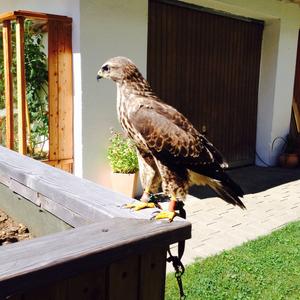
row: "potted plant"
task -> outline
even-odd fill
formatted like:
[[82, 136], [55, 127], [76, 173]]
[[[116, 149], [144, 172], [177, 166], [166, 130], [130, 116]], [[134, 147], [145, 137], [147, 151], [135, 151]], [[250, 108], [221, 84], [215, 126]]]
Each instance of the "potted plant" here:
[[135, 197], [137, 192], [138, 174], [138, 160], [135, 146], [131, 140], [123, 136], [122, 134], [112, 131], [112, 136], [110, 139], [110, 144], [108, 148], [108, 159], [110, 163], [112, 170], [111, 176], [112, 186], [113, 190], [120, 192], [130, 197]]
[[279, 156], [279, 164], [281, 167], [292, 168], [299, 166], [299, 143], [297, 143], [297, 140], [288, 135], [286, 139], [286, 144], [284, 152]]

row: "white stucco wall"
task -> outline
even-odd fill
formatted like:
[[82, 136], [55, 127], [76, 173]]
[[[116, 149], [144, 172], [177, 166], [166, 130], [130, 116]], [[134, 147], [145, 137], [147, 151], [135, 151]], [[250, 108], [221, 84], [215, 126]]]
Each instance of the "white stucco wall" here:
[[108, 58], [120, 55], [129, 57], [138, 65], [142, 73], [145, 74], [147, 57], [147, 1], [135, 0], [92, 0], [88, 1], [81, 1], [81, 38], [82, 80], [83, 100], [82, 104], [83, 116], [83, 176], [109, 186], [109, 169], [106, 157], [107, 147], [110, 134], [110, 128], [113, 127], [118, 130], [120, 128], [117, 120], [116, 107], [116, 88], [114, 83], [104, 80], [97, 82], [96, 79], [97, 72], [100, 67]]
[[80, 52], [80, 9], [79, 0], [53, 0], [49, 1], [27, 0], [13, 0], [15, 1], [0, 0], [0, 13], [17, 10], [26, 10], [67, 16], [73, 18], [72, 33], [73, 61], [73, 77], [74, 83], [73, 87], [74, 97], [74, 133], [74, 147], [75, 169], [75, 174], [81, 176], [82, 172], [82, 150], [81, 152], [82, 145], [81, 136], [82, 138], [81, 129], [81, 75]]

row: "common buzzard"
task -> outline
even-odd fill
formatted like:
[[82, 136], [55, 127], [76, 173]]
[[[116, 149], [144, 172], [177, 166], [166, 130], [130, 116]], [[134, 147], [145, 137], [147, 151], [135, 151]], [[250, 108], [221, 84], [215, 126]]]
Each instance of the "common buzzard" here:
[[189, 187], [194, 184], [199, 185], [207, 185], [215, 191], [222, 199], [231, 204], [246, 208], [239, 197], [243, 197], [243, 191], [223, 170], [228, 166], [221, 154], [206, 137], [199, 133], [186, 117], [171, 106], [165, 103], [154, 93], [149, 84], [143, 77], [133, 62], [126, 57], [114, 57], [105, 62], [98, 72], [97, 79], [104, 78], [113, 80], [117, 86], [117, 111], [119, 120], [123, 129], [136, 145], [140, 164], [141, 179], [144, 191], [140, 204], [129, 206], [138, 209], [153, 206], [148, 202], [150, 193], [156, 193], [161, 183], [163, 193], [170, 196], [169, 208], [167, 212], [160, 212], [155, 218], [167, 218], [171, 221], [176, 214], [175, 209], [177, 201], [183, 201], [186, 197]]

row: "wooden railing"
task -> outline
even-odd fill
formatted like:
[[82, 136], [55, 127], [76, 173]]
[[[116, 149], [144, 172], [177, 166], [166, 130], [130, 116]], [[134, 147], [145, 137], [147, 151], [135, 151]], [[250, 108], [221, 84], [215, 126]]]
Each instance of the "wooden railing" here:
[[[26, 84], [24, 58], [24, 22], [26, 19], [37, 20], [45, 20], [48, 30], [48, 90], [49, 112], [49, 157], [45, 162], [68, 171], [72, 171], [73, 163], [73, 104], [72, 81], [72, 19], [68, 17], [48, 14], [25, 11], [14, 11], [5, 13], [0, 15], [0, 21], [3, 25], [3, 44], [5, 89], [6, 123], [6, 146], [11, 149], [14, 149], [14, 123], [13, 100], [12, 55], [11, 21], [16, 22], [16, 40], [17, 92], [18, 114], [18, 141], [19, 145], [18, 150], [21, 154], [26, 154], [27, 150], [27, 136], [30, 131], [29, 125], [28, 108], [26, 100]], [[62, 163], [67, 160], [66, 164]]]
[[[166, 263], [166, 251], [170, 244], [190, 238], [191, 234], [191, 223], [176, 217], [172, 223], [161, 221], [150, 221], [154, 208], [137, 212], [122, 208], [125, 203], [132, 200], [88, 181], [51, 167], [0, 146], [0, 209], [7, 197], [7, 205], [16, 205], [10, 210], [18, 220], [29, 227], [28, 221], [32, 223], [34, 218], [45, 218], [47, 212], [66, 223], [63, 231], [1, 247], [0, 256], [0, 299], [108, 299], [144, 299], [159, 300], [164, 298]], [[30, 206], [40, 214], [16, 214], [23, 212], [22, 205], [29, 211]]]

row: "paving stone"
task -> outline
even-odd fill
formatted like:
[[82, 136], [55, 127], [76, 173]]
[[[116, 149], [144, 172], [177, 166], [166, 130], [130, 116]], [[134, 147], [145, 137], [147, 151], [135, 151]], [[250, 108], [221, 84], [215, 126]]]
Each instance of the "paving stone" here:
[[[300, 170], [296, 169], [293, 174], [291, 170], [250, 167], [243, 175], [244, 169], [240, 169], [240, 173], [232, 171], [233, 175], [240, 176], [243, 180], [243, 176], [247, 179], [252, 189], [253, 187], [251, 181], [259, 177], [255, 172], [261, 172], [266, 174], [264, 181], [270, 181], [273, 174], [277, 182], [279, 178], [294, 178], [299, 177], [296, 180], [284, 183], [284, 179], [280, 179], [283, 183], [271, 188], [264, 189], [258, 185], [257, 187], [260, 191], [247, 194], [243, 200], [248, 210], [241, 210], [226, 203], [217, 197], [202, 199], [189, 195], [187, 198], [185, 207], [187, 214], [187, 218], [192, 224], [192, 239], [186, 242], [186, 249], [183, 260], [184, 263], [191, 263], [198, 257], [204, 258], [220, 252], [225, 249], [230, 249], [247, 241], [252, 240], [269, 233], [279, 228], [292, 221], [300, 220]], [[171, 247], [176, 254], [176, 245]], [[247, 187], [246, 180], [243, 185]], [[290, 177], [283, 175], [288, 173]], [[282, 177], [277, 175], [283, 173]], [[168, 266], [167, 271], [171, 270]]]

